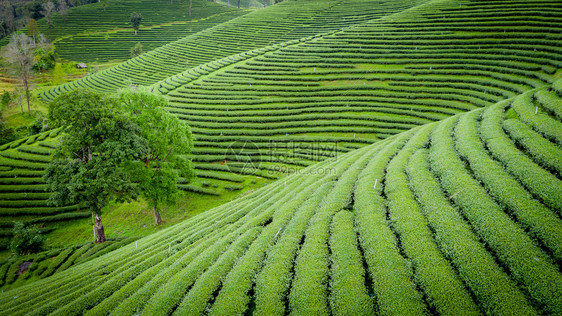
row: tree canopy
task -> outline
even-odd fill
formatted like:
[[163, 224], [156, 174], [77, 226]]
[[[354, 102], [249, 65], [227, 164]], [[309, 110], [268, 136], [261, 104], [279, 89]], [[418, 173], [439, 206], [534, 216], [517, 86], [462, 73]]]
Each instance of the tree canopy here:
[[44, 177], [51, 192], [50, 202], [55, 205], [77, 204], [82, 208], [88, 209], [92, 212], [96, 227], [94, 230], [96, 242], [103, 242], [105, 238], [101, 221], [102, 208], [112, 200], [123, 201], [142, 195], [154, 212], [156, 225], [162, 221], [157, 207], [176, 202], [179, 192], [176, 186], [179, 177], [190, 179], [193, 174], [191, 162], [186, 155], [190, 153], [193, 145], [192, 135], [189, 126], [165, 110], [167, 102], [163, 97], [144, 92], [123, 91], [117, 96], [109, 96], [86, 90], [76, 90], [59, 96], [50, 104], [49, 119], [53, 128], [63, 128], [63, 136]]
[[134, 162], [134, 170], [135, 180], [141, 184], [141, 194], [153, 209], [155, 217], [155, 223], [159, 224], [161, 220], [158, 207], [163, 204], [175, 203], [179, 192], [176, 185], [180, 176], [188, 179], [193, 176], [192, 162], [185, 157], [192, 151], [193, 141], [191, 130], [187, 124], [165, 110], [167, 103], [166, 98], [145, 92], [135, 92], [126, 90], [121, 92], [120, 99], [125, 109], [130, 113], [131, 120], [141, 128], [141, 135], [148, 143], [149, 149], [141, 160]]
[[135, 31], [135, 35], [136, 35], [140, 27], [141, 22], [143, 18], [143, 16], [141, 13], [133, 12], [131, 15], [130, 19], [132, 26]]
[[141, 130], [121, 108], [117, 98], [86, 90], [76, 90], [60, 96], [51, 103], [49, 111], [49, 118], [53, 127], [63, 128], [64, 134], [50, 164], [47, 168], [45, 178], [49, 189], [52, 193], [50, 200], [54, 205], [77, 204], [93, 213], [97, 225], [96, 242], [106, 241], [101, 222], [101, 210], [110, 200], [125, 200], [136, 197], [139, 191], [139, 185], [132, 181], [127, 164], [131, 161], [138, 160], [147, 155], [149, 149], [147, 140], [141, 136]]
[[16, 33], [12, 35], [8, 44], [2, 48], [2, 55], [8, 63], [10, 67], [21, 80], [22, 80], [25, 91], [29, 113], [32, 113], [30, 101], [30, 81], [33, 75], [32, 68], [34, 66], [36, 58], [35, 54], [38, 49], [41, 49], [47, 46], [45, 38], [41, 35], [36, 38], [32, 38], [23, 33]]
[[131, 50], [131, 57], [133, 58], [139, 56], [139, 55], [143, 54], [143, 45], [139, 42], [137, 42], [133, 48]]

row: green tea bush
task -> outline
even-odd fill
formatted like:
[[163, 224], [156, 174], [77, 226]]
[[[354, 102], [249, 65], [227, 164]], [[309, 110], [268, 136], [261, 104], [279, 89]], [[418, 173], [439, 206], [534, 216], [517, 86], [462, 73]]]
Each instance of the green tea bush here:
[[45, 241], [45, 237], [41, 233], [38, 227], [34, 226], [28, 226], [26, 227], [24, 223], [20, 222], [15, 222], [14, 224], [12, 241], [10, 245], [10, 249], [16, 254], [21, 255], [35, 253], [41, 250]]
[[452, 263], [458, 271], [460, 276], [467, 285], [483, 308], [486, 313], [495, 314], [508, 314], [515, 310], [522, 314], [534, 314], [533, 308], [517, 286], [495, 261], [494, 257], [490, 254], [480, 242], [478, 236], [474, 234], [471, 227], [463, 218], [458, 209], [451, 205], [449, 198], [444, 195], [438, 180], [429, 168], [427, 149], [419, 149], [409, 159], [407, 171], [413, 191], [429, 224], [435, 233], [435, 239], [444, 254]]

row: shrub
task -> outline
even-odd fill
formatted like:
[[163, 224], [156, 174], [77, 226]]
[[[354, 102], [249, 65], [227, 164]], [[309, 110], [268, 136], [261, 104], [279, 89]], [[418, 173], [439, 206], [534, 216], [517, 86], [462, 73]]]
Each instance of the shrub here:
[[0, 109], [2, 109], [10, 104], [11, 100], [11, 97], [8, 91], [5, 91], [2, 96], [0, 103]]
[[28, 254], [37, 252], [42, 249], [45, 238], [40, 232], [39, 228], [35, 226], [31, 226], [25, 227], [25, 224], [21, 222], [16, 222], [14, 225], [14, 233], [12, 241], [10, 246], [11, 250], [19, 255]]

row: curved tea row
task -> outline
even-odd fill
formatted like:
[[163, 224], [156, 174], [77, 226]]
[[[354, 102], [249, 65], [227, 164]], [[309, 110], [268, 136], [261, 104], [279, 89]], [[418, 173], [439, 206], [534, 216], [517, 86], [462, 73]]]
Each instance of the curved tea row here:
[[[87, 88], [103, 91], [112, 91], [130, 85], [140, 85], [147, 86], [191, 68], [228, 56], [267, 46], [338, 29], [408, 8], [423, 0], [411, 1], [401, 0], [392, 3], [380, 0], [331, 0], [327, 1], [306, 0], [302, 1], [285, 1], [279, 4], [247, 14], [170, 43], [126, 62], [78, 80], [54, 88], [43, 93], [42, 98], [50, 100], [62, 92], [80, 88]], [[363, 13], [357, 15], [357, 10]]]
[[250, 312], [260, 315], [323, 315], [336, 314], [371, 315], [375, 313], [409, 315], [428, 313], [445, 314], [558, 314], [562, 312], [562, 275], [558, 264], [562, 258], [562, 184], [559, 161], [562, 156], [562, 121], [560, 115], [562, 100], [562, 81], [557, 81], [553, 87], [533, 90], [489, 106], [418, 127], [341, 156], [335, 161], [324, 161], [305, 169], [303, 174], [288, 176], [266, 187], [155, 234], [101, 257], [73, 267], [40, 281], [0, 294], [0, 308], [8, 314], [133, 314], [149, 315], [180, 314], [242, 314]]

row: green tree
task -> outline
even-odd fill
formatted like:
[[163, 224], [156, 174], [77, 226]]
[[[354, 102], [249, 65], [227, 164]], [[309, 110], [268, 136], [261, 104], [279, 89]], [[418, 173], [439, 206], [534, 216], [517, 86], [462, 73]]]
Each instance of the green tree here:
[[6, 122], [3, 118], [2, 112], [0, 110], [0, 145], [13, 141], [15, 138], [15, 134], [13, 129], [7, 126]]
[[34, 253], [39, 251], [42, 249], [45, 239], [45, 238], [41, 233], [39, 229], [35, 226], [31, 226], [25, 227], [24, 223], [20, 222], [15, 222], [14, 225], [13, 236], [12, 241], [10, 245], [11, 250], [19, 255]]
[[135, 35], [137, 35], [137, 33], [140, 27], [141, 22], [143, 18], [142, 14], [135, 12], [134, 11], [131, 15], [130, 20], [133, 27], [135, 31]]
[[140, 136], [141, 130], [122, 109], [117, 98], [103, 95], [96, 92], [79, 89], [59, 96], [51, 103], [48, 114], [51, 126], [63, 128], [64, 134], [56, 150], [44, 176], [48, 189], [52, 193], [49, 200], [54, 205], [76, 204], [91, 211], [94, 227], [94, 239], [96, 243], [105, 242], [105, 234], [101, 217], [103, 207], [111, 201], [125, 201], [138, 196], [139, 186], [132, 181], [128, 166], [131, 161], [139, 160], [148, 154], [148, 142]]
[[[1, 103], [0, 111], [4, 109], [5, 108], [10, 105], [11, 101], [11, 96], [9, 92], [8, 91], [4, 91], [4, 92], [1, 99]], [[1, 112], [0, 114], [1, 116]]]
[[160, 224], [162, 220], [159, 210], [160, 205], [176, 203], [179, 193], [177, 182], [180, 176], [189, 180], [194, 174], [191, 161], [185, 157], [191, 152], [193, 145], [193, 140], [190, 127], [185, 123], [164, 109], [167, 105], [166, 98], [145, 92], [135, 92], [127, 90], [121, 92], [120, 98], [124, 108], [128, 111], [133, 122], [141, 128], [141, 136], [147, 140], [149, 149], [144, 157], [130, 165], [136, 180], [141, 186], [141, 193], [153, 210], [156, 225]]
[[34, 19], [30, 19], [27, 26], [27, 35], [33, 39], [35, 41], [37, 40], [40, 34], [40, 31], [36, 20]]
[[63, 19], [63, 22], [66, 23], [66, 18], [68, 7], [66, 0], [59, 0], [58, 5], [58, 10], [60, 14]]
[[131, 50], [131, 57], [133, 58], [139, 56], [139, 55], [143, 54], [143, 45], [139, 42], [137, 42], [133, 48]]
[[43, 47], [40, 47], [35, 50], [34, 64], [32, 68], [37, 71], [43, 73], [48, 70], [54, 68], [56, 63], [56, 55], [54, 45], [43, 44]]
[[32, 68], [35, 62], [35, 53], [36, 49], [43, 47], [45, 42], [44, 37], [40, 35], [38, 40], [34, 40], [23, 33], [16, 33], [11, 36], [9, 43], [2, 48], [2, 54], [12, 69], [22, 82], [25, 92], [29, 113], [32, 114], [30, 98], [31, 98], [30, 89], [31, 80], [33, 75]]
[[66, 74], [62, 66], [62, 64], [58, 63], [57, 63], [54, 68], [53, 73], [53, 82], [58, 85], [64, 83], [66, 79]]
[[41, 12], [44, 16], [47, 22], [48, 28], [48, 29], [49, 34], [52, 26], [53, 26], [52, 22], [51, 17], [56, 11], [56, 7], [54, 3], [50, 1], [48, 1], [42, 5], [42, 9], [43, 8]]

